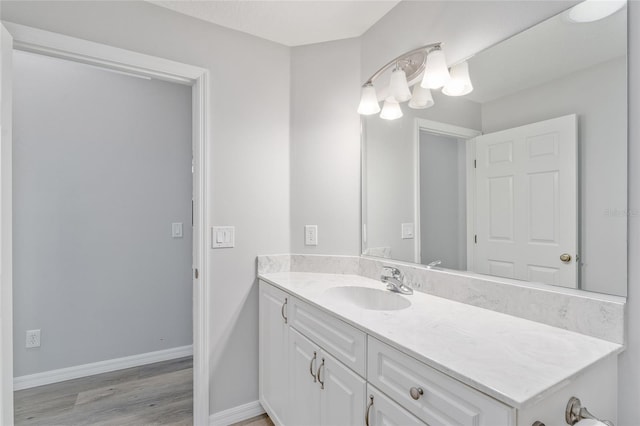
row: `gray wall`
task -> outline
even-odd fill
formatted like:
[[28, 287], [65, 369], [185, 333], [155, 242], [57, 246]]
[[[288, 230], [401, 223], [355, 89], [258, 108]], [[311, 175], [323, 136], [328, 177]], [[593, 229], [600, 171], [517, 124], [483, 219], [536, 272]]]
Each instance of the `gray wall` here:
[[[236, 225], [236, 248], [211, 251], [210, 275], [211, 313], [210, 333], [212, 350], [211, 413], [258, 400], [258, 308], [255, 281], [255, 259], [257, 254], [289, 252], [289, 127], [290, 49], [283, 46], [186, 16], [140, 1], [108, 2], [20, 2], [5, 1], [2, 5], [2, 19], [203, 67], [211, 71], [211, 114], [209, 118], [212, 148], [209, 154], [212, 166], [209, 185], [212, 207], [211, 224]], [[357, 179], [349, 184], [355, 189], [359, 188]], [[243, 95], [251, 92], [251, 103]], [[348, 213], [358, 217], [358, 211]]]
[[[191, 87], [152, 80], [144, 80], [74, 63], [16, 51], [14, 61], [14, 374], [18, 376], [192, 344], [191, 303]], [[29, 329], [41, 329], [41, 348], [25, 349], [25, 332]], [[176, 240], [171, 237], [171, 222], [184, 223], [184, 237]]]
[[[360, 199], [360, 168], [359, 117], [354, 106], [358, 104], [360, 95], [359, 66], [360, 43], [357, 38], [339, 41], [292, 48], [291, 61], [291, 253], [339, 254], [359, 253]], [[304, 225], [318, 225], [318, 246], [304, 246]], [[353, 239], [354, 232], [359, 237]]]
[[626, 295], [627, 273], [627, 221], [625, 212], [627, 208], [627, 117], [625, 113], [627, 102], [627, 93], [622, 82], [626, 80], [627, 65], [626, 58], [622, 57], [534, 88], [528, 89], [482, 105], [483, 132], [488, 133], [574, 113], [578, 114], [579, 130], [579, 162], [581, 241], [580, 255], [582, 264], [580, 282], [581, 288], [591, 291], [622, 295]]

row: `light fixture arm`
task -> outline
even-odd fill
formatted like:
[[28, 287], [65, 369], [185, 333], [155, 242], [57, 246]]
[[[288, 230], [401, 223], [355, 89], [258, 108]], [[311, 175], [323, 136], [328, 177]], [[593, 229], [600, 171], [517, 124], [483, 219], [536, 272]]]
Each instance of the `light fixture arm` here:
[[[392, 67], [397, 65], [402, 61], [406, 62], [410, 65], [416, 65], [415, 69], [412, 69], [411, 72], [407, 72], [407, 79], [411, 80], [418, 76], [424, 69], [427, 54], [433, 50], [441, 49], [442, 42], [437, 42], [435, 43], [431, 43], [403, 54], [388, 62], [373, 74], [363, 85], [363, 87], [367, 85], [372, 84], [386, 71]], [[414, 63], [411, 59], [411, 57], [419, 54], [423, 54], [421, 64]]]

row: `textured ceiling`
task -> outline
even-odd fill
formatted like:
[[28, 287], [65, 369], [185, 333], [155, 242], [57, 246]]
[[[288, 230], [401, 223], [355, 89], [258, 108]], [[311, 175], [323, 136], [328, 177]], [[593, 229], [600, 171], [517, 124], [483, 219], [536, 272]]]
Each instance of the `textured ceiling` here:
[[370, 0], [348, 1], [332, 1], [310, 0], [285, 1], [267, 0], [260, 1], [238, 0], [211, 0], [207, 1], [185, 0], [172, 1], [156, 0], [148, 0], [152, 3], [175, 11], [229, 28], [244, 32], [288, 46], [297, 46], [360, 36], [397, 4], [401, 0], [381, 1]]

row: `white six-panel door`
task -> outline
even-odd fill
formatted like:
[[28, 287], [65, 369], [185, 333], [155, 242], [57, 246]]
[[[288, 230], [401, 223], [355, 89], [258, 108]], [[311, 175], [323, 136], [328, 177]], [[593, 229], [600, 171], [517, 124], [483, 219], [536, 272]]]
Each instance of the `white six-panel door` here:
[[570, 115], [476, 137], [476, 227], [477, 241], [474, 245], [474, 272], [577, 288], [577, 115]]

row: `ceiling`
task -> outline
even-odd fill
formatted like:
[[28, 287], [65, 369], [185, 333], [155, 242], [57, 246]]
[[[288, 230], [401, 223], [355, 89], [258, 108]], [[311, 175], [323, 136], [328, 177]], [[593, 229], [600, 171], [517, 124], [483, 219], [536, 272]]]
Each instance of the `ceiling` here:
[[207, 0], [203, 1], [191, 0], [147, 0], [152, 3], [180, 13], [253, 35], [291, 47], [355, 37], [360, 36], [397, 4], [401, 0], [359, 0], [353, 1], [299, 0], [287, 1], [271, 0], [267, 1], [253, 0]]
[[613, 59], [625, 56], [627, 52], [627, 19], [626, 8], [608, 17], [591, 23], [570, 23], [563, 12], [503, 42], [477, 54], [469, 60], [469, 68], [475, 90], [464, 98], [481, 103], [488, 102], [528, 88], [536, 87], [547, 82], [567, 76]]

